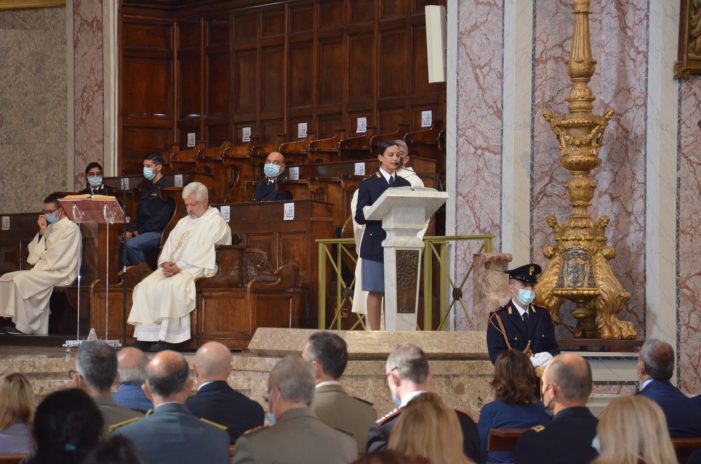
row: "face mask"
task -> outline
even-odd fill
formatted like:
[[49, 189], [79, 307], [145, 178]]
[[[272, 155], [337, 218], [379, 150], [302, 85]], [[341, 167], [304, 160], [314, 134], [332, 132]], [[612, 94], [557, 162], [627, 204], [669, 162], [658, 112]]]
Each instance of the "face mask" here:
[[58, 222], [59, 219], [56, 212], [53, 213], [47, 214], [45, 216], [46, 220], [49, 224], [53, 224], [57, 222]]
[[268, 177], [276, 177], [278, 176], [280, 172], [280, 168], [278, 165], [272, 164], [265, 164], [264, 167], [264, 174]]
[[270, 425], [273, 426], [275, 425], [276, 421], [275, 414], [274, 416], [273, 412], [268, 412], [267, 414], [267, 418]]
[[146, 179], [150, 181], [151, 180], [155, 177], [155, 173], [154, 169], [146, 167], [144, 167], [143, 170], [143, 174]]
[[535, 298], [535, 292], [534, 290], [526, 289], [519, 289], [518, 296], [519, 301], [521, 302], [525, 305], [529, 305]]
[[98, 187], [102, 184], [102, 180], [103, 180], [102, 176], [96, 176], [92, 177], [88, 177], [88, 182], [90, 186], [94, 187]]
[[399, 407], [401, 404], [401, 399], [397, 396], [399, 395], [393, 394], [392, 396], [392, 400], [395, 404], [395, 405]]

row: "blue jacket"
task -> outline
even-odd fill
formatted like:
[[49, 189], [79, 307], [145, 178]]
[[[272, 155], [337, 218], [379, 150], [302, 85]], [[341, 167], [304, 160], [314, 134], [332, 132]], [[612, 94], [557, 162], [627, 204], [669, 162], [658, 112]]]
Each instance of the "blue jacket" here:
[[638, 394], [656, 402], [664, 412], [671, 437], [678, 438], [682, 438], [701, 437], [701, 409], [693, 399], [689, 398], [667, 380], [653, 380]]
[[293, 199], [292, 194], [284, 186], [284, 179], [278, 179], [270, 184], [266, 177], [257, 183], [253, 201], [273, 201], [284, 200], [288, 201]]
[[185, 404], [195, 416], [207, 419], [227, 427], [231, 443], [235, 443], [236, 439], [247, 430], [262, 426], [264, 422], [264, 411], [259, 403], [234, 390], [224, 381], [215, 381], [202, 386], [196, 395], [190, 396]]
[[478, 429], [483, 457], [487, 464], [494, 463], [515, 463], [515, 457], [513, 453], [509, 452], [487, 452], [487, 447], [489, 432], [491, 428], [528, 428], [537, 425], [544, 425], [550, 423], [551, 418], [546, 412], [541, 402], [530, 405], [508, 403], [501, 400], [496, 400], [484, 405], [481, 409], [478, 425]]
[[118, 405], [127, 408], [145, 412], [152, 408], [153, 406], [151, 402], [146, 396], [141, 387], [141, 384], [135, 383], [121, 383], [117, 391], [113, 393], [112, 397]]

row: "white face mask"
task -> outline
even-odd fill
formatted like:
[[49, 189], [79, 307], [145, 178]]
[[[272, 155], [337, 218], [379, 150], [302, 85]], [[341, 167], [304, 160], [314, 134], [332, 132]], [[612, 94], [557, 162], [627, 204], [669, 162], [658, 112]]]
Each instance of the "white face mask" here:
[[517, 299], [518, 298], [520, 302], [527, 306], [532, 302], [534, 301], [536, 295], [534, 290], [521, 288], [523, 289], [519, 289], [518, 295]]

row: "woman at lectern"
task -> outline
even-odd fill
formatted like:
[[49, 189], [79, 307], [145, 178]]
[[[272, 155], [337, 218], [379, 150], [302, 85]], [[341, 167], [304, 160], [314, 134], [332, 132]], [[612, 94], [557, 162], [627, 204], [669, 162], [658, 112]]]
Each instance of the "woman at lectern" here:
[[379, 330], [381, 317], [381, 306], [384, 295], [384, 257], [382, 243], [386, 237], [386, 233], [382, 227], [382, 222], [377, 220], [366, 220], [364, 208], [371, 206], [382, 194], [387, 188], [396, 187], [410, 186], [409, 182], [395, 173], [400, 164], [401, 148], [395, 144], [382, 146], [383, 152], [377, 156], [381, 166], [375, 173], [362, 181], [359, 187], [358, 200], [355, 213], [355, 221], [366, 226], [361, 242], [359, 255], [362, 259], [362, 290], [369, 292], [367, 300], [367, 322], [371, 330]]
[[99, 162], [91, 162], [85, 167], [86, 183], [86, 188], [81, 191], [80, 194], [101, 195], [114, 195], [114, 188], [103, 183], [103, 169]]

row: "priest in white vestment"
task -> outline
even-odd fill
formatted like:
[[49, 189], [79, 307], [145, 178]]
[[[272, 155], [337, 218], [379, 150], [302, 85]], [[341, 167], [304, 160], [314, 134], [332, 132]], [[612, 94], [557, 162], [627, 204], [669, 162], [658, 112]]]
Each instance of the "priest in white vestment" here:
[[26, 334], [41, 335], [48, 335], [49, 319], [49, 304], [51, 295], [55, 286], [67, 286], [75, 281], [79, 273], [81, 260], [82, 238], [79, 227], [65, 216], [58, 203], [59, 195], [51, 194], [44, 201], [44, 209], [38, 220], [39, 232], [28, 245], [29, 254], [27, 260], [33, 269], [11, 272], [0, 276], [0, 316], [11, 318], [15, 326], [4, 329], [6, 333], [14, 335]]
[[174, 344], [181, 343], [191, 338], [190, 323], [190, 312], [196, 307], [196, 293], [195, 280], [204, 277], [213, 277], [217, 270], [215, 245], [231, 245], [231, 232], [228, 224], [220, 214], [219, 210], [208, 206], [208, 192], [206, 186], [198, 182], [193, 182], [185, 186], [182, 194], [188, 215], [181, 219], [170, 233], [159, 257], [158, 268], [135, 287], [133, 293], [133, 302], [127, 323], [135, 326], [134, 337], [140, 342], [160, 342], [149, 348], [153, 351], [172, 349]]
[[[352, 306], [352, 312], [359, 314], [367, 314], [367, 302], [368, 292], [362, 290], [362, 259], [359, 252], [365, 226], [357, 223], [353, 214], [352, 215], [354, 239], [358, 256], [355, 271], [355, 282]], [[424, 183], [421, 179], [410, 166], [410, 158], [407, 144], [402, 140], [395, 140], [390, 143], [396, 145], [401, 149], [400, 162], [400, 167], [395, 173], [410, 182], [411, 187], [424, 187]], [[352, 196], [350, 208], [352, 212], [356, 210], [358, 191], [357, 189]], [[418, 236], [421, 240], [428, 226], [428, 220], [426, 226]], [[381, 319], [381, 329], [384, 329], [384, 316]], [[370, 330], [369, 324], [366, 323], [365, 329]]]

